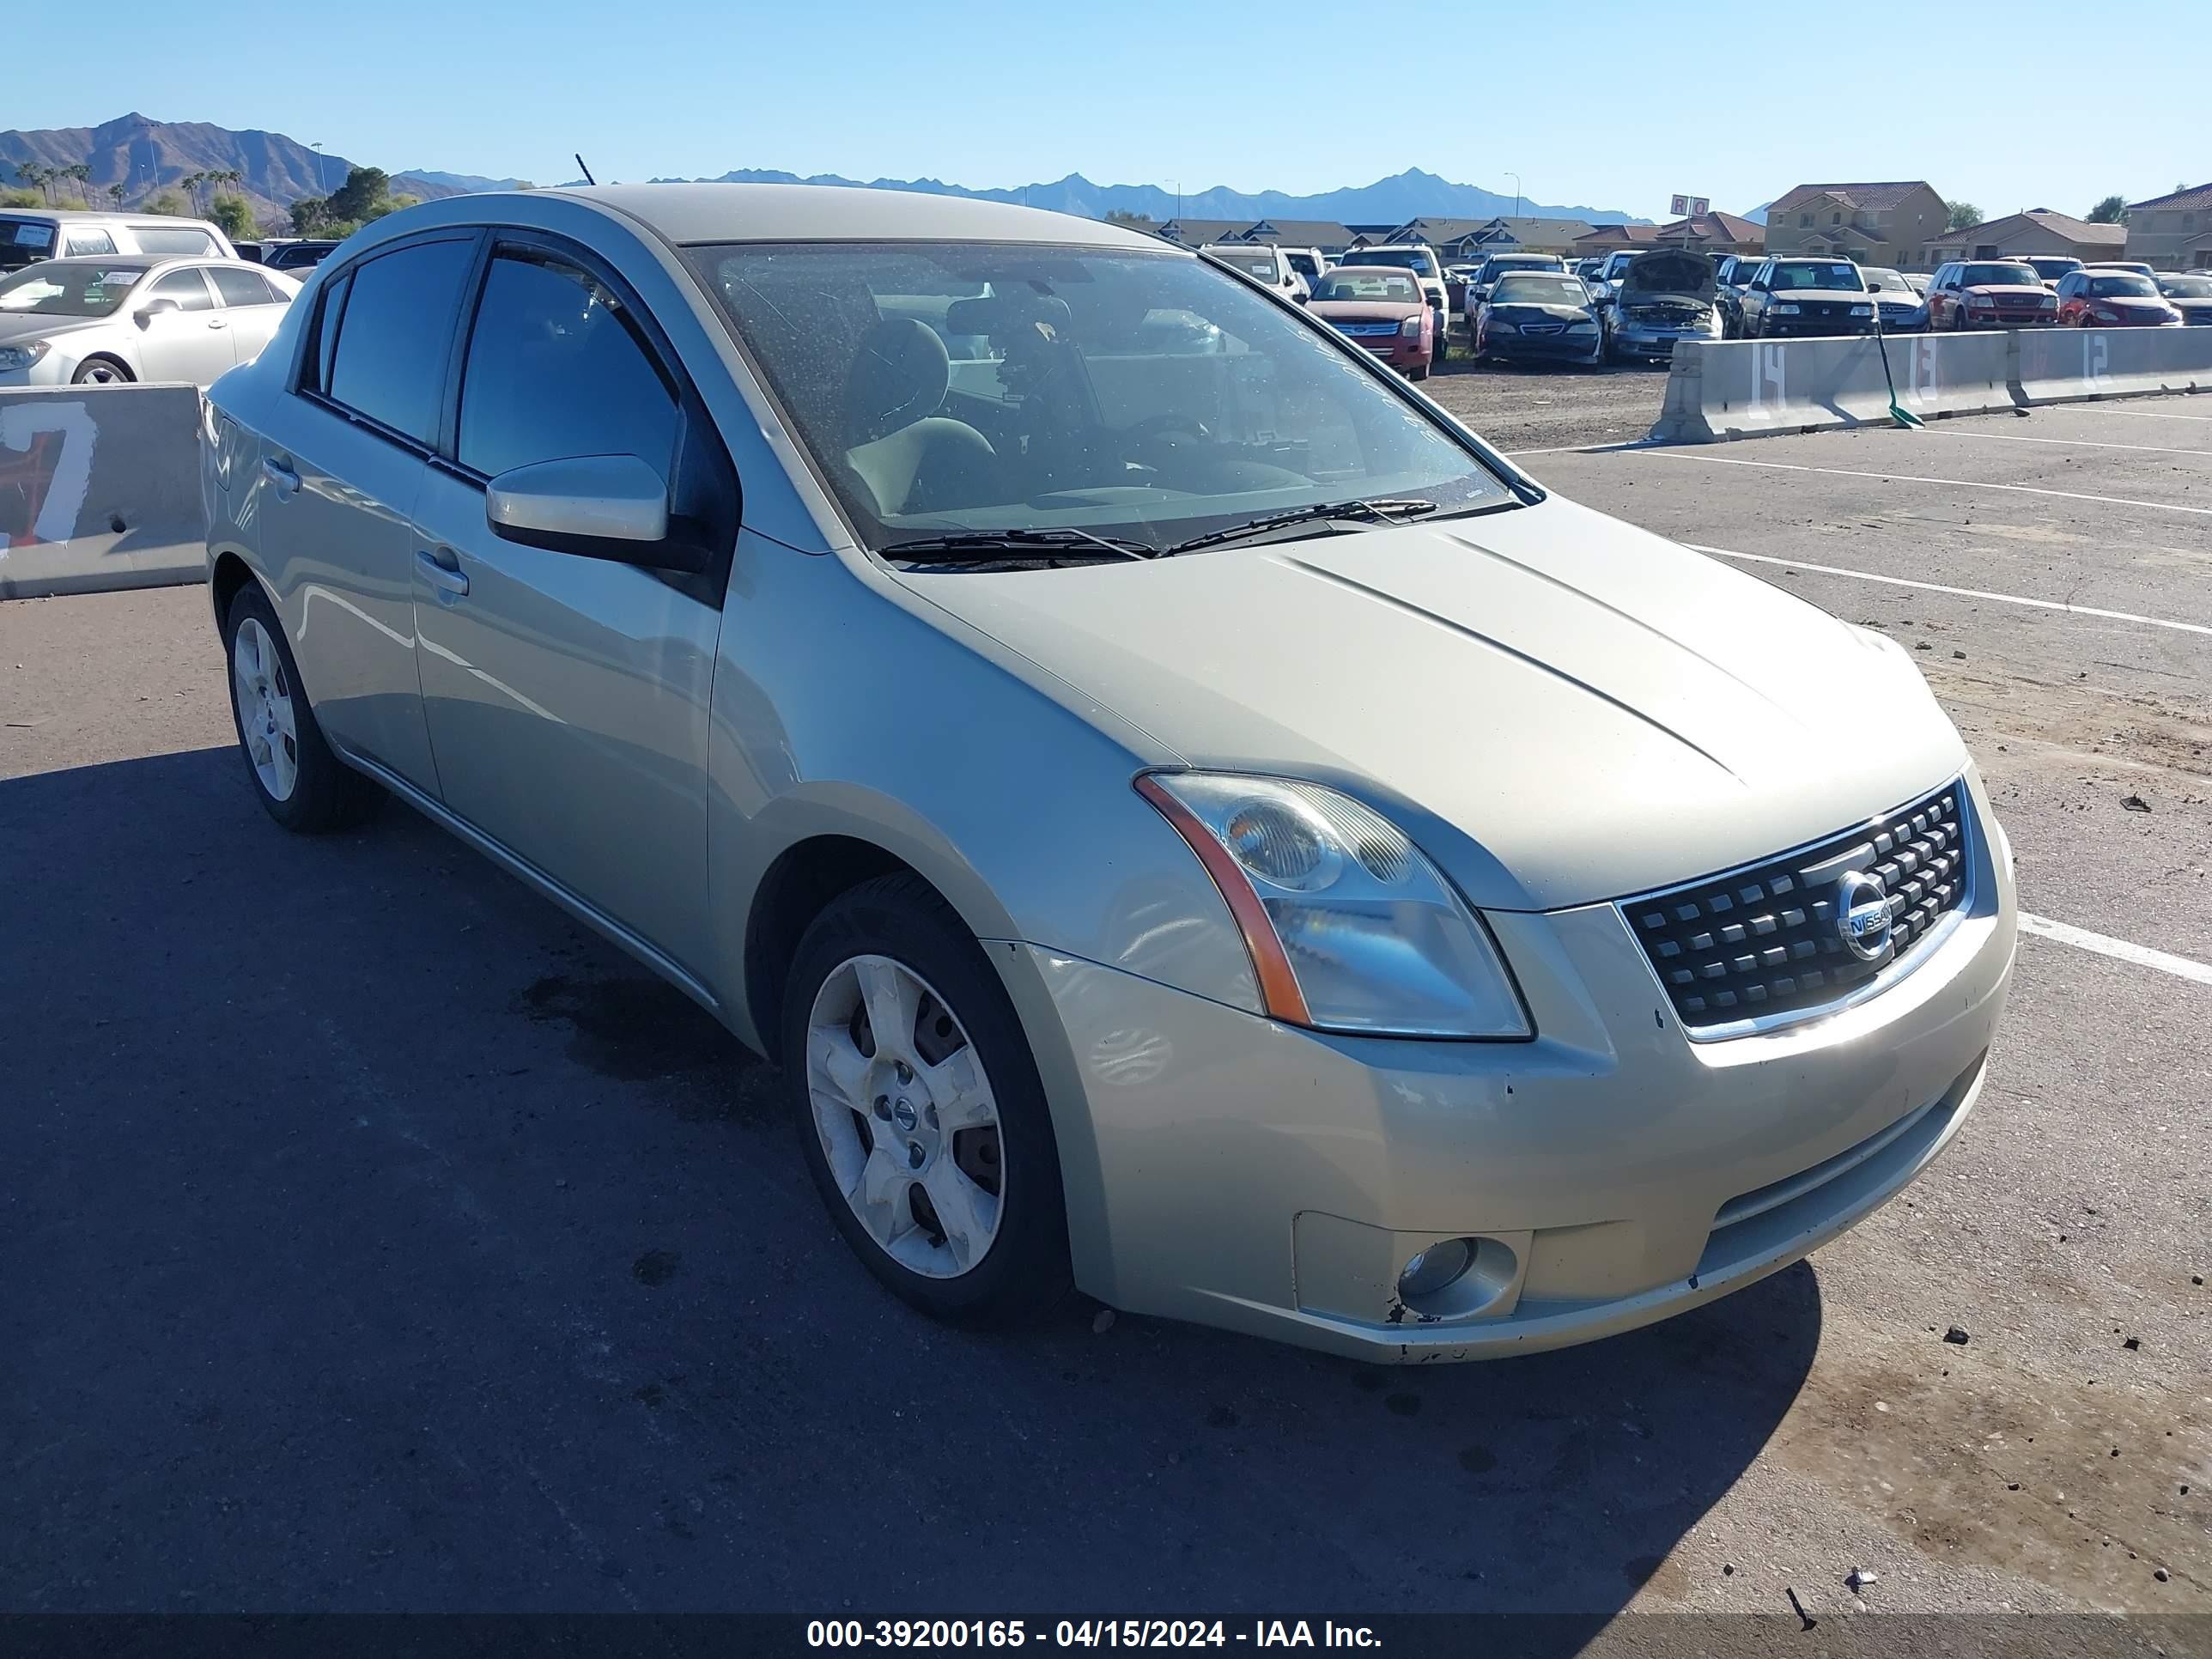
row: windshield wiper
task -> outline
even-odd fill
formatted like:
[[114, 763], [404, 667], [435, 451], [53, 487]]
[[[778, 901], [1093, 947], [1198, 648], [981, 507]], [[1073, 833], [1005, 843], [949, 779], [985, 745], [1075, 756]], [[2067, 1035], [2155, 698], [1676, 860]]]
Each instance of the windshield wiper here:
[[1161, 551], [1165, 555], [1175, 555], [1233, 541], [1281, 526], [1328, 520], [1363, 519], [1386, 525], [1401, 517], [1410, 517], [1437, 511], [1437, 503], [1426, 500], [1381, 498], [1316, 504], [1265, 516], [1172, 544]]
[[1003, 560], [1031, 560], [1110, 556], [1135, 559], [1157, 557], [1161, 550], [1144, 543], [1122, 538], [1102, 537], [1073, 526], [1046, 529], [1012, 528], [1000, 530], [963, 532], [891, 543], [875, 550], [881, 556], [909, 563], [948, 565], [990, 562]]

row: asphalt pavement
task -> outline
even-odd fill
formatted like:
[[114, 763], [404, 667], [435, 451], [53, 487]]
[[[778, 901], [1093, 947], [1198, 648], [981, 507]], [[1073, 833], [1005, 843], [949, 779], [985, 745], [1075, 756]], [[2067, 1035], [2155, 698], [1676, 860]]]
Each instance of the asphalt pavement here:
[[[2212, 1058], [2208, 1058], [2212, 917], [2212, 400], [2172, 399], [1875, 433], [1543, 456], [1526, 465], [1562, 493], [1683, 539], [1911, 645], [1967, 734], [2017, 848], [2022, 908], [2074, 934], [2026, 936], [1991, 1081], [1951, 1152], [1905, 1196], [1801, 1266], [1678, 1321], [1593, 1347], [1484, 1365], [1390, 1371], [1079, 1305], [1039, 1331], [983, 1338], [934, 1328], [881, 1294], [833, 1233], [758, 1065], [691, 1006], [485, 861], [400, 807], [336, 839], [288, 838], [257, 807], [231, 743], [219, 650], [199, 589], [0, 604], [0, 997], [9, 1033], [0, 1115], [0, 1610], [780, 1609], [807, 1612], [1547, 1609], [1600, 1628], [1622, 1608], [1789, 1612], [2212, 1611]], [[1432, 381], [1440, 397], [1496, 398], [1501, 447], [1571, 428], [1506, 391], [1615, 386], [1623, 438], [1654, 378], [1480, 372]]]

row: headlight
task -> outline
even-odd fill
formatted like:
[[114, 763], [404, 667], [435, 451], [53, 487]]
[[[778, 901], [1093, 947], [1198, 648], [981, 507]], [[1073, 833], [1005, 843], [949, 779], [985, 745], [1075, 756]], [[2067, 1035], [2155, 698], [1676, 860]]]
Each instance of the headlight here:
[[49, 342], [37, 341], [26, 345], [0, 347], [0, 372], [26, 369], [36, 364], [46, 356], [50, 349]]
[[1334, 791], [1302, 781], [1201, 773], [1144, 775], [1136, 785], [1191, 846], [1222, 892], [1243, 933], [1268, 1016], [1312, 1028], [1354, 1034], [1437, 1037], [1526, 1038], [1534, 1033], [1519, 997], [1486, 930], [1405, 834], [1367, 807]]
[[1779, 302], [1773, 306], [1772, 309], [1777, 314], [1793, 315], [1800, 314], [1802, 308], [1800, 305], [1795, 302]]
[[1407, 337], [1417, 337], [1420, 333], [1423, 319], [1418, 315], [1407, 317], [1401, 323], [1398, 331], [1401, 335]]
[[1598, 325], [1594, 319], [1584, 318], [1571, 322], [1566, 331], [1570, 333], [1585, 333], [1595, 331]]
[[1854, 318], [1870, 318], [1873, 314], [1873, 307], [1869, 304], [1852, 305], [1848, 314]]
[[2045, 294], [2038, 297], [2036, 303], [2039, 308], [2055, 308], [2057, 303], [2057, 296], [2053, 294]]
[[1519, 332], [1519, 325], [1513, 320], [1494, 315], [1489, 318], [1485, 325], [1488, 331], [1494, 334], [1499, 333], [1510, 334]]

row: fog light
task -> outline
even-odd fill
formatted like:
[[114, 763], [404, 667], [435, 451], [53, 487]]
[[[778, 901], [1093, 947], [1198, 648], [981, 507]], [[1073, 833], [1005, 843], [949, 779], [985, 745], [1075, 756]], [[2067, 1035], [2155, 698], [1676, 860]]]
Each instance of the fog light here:
[[1409, 1304], [1445, 1289], [1462, 1275], [1474, 1261], [1475, 1252], [1470, 1240], [1459, 1238], [1439, 1242], [1412, 1257], [1400, 1275], [1397, 1286], [1400, 1297]]

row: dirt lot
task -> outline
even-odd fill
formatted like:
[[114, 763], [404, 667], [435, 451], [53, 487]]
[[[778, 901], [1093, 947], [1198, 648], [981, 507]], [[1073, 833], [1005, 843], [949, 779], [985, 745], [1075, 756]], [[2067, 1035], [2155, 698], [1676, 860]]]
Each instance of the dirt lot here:
[[1632, 441], [1644, 438], [1660, 413], [1668, 371], [1647, 367], [1510, 367], [1469, 364], [1462, 354], [1433, 373], [1422, 389], [1498, 447], [1510, 452]]

